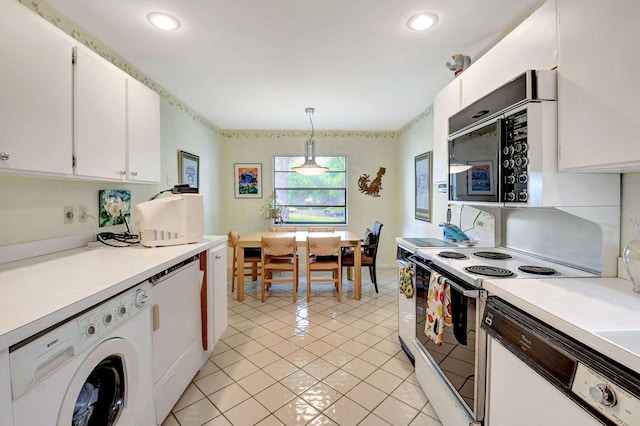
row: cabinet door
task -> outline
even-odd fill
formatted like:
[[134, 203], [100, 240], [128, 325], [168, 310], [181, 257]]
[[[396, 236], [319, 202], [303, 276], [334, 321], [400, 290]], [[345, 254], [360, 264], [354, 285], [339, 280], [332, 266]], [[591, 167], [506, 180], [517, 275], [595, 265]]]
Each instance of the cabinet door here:
[[554, 1], [548, 1], [526, 19], [460, 75], [462, 81], [462, 98], [461, 107], [465, 107], [521, 74], [528, 69], [553, 69], [557, 64], [556, 35], [556, 10]]
[[128, 77], [127, 82], [127, 179], [135, 181], [160, 183], [161, 148], [160, 143], [160, 99], [158, 94], [133, 78]]
[[0, 170], [50, 173], [68, 175], [72, 173], [72, 40], [16, 1], [3, 1], [0, 23], [3, 33], [0, 39], [0, 122], [0, 152], [6, 153], [0, 163]]
[[214, 340], [211, 349], [219, 341], [226, 329], [228, 321], [227, 316], [227, 249], [226, 245], [221, 245], [210, 250], [211, 263], [213, 270], [210, 279], [213, 279], [212, 287], [213, 299], [214, 331]]
[[75, 173], [80, 176], [102, 178], [112, 180], [123, 180], [126, 176], [126, 105], [125, 74], [102, 58], [82, 46], [78, 46], [77, 51], [75, 71], [75, 115], [76, 119], [75, 164]]
[[432, 188], [433, 200], [433, 209], [431, 222], [435, 224], [446, 221], [446, 213], [448, 201], [448, 192], [437, 192], [434, 185], [441, 184], [448, 185], [448, 144], [447, 140], [449, 131], [449, 126], [448, 121], [451, 116], [460, 110], [460, 80], [458, 77], [434, 96], [433, 129], [433, 176], [434, 188]]
[[640, 59], [638, 53], [640, 1], [572, 1], [558, 0], [558, 80], [559, 122], [558, 133], [560, 153], [558, 166], [562, 170], [607, 170], [619, 173], [619, 167], [635, 167], [624, 171], [640, 171], [640, 146], [637, 141], [640, 118], [638, 111], [638, 101], [640, 97], [640, 86], [637, 82]]

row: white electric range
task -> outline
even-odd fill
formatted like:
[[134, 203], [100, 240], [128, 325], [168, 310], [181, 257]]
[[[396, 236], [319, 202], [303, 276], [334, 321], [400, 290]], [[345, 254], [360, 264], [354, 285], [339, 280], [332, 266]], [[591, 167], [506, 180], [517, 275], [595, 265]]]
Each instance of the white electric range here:
[[501, 278], [556, 278], [599, 277], [597, 273], [558, 263], [543, 258], [502, 247], [450, 247], [445, 248], [421, 248], [415, 251], [417, 256], [437, 268], [449, 273], [475, 287], [481, 288], [483, 280]]
[[[484, 418], [486, 373], [487, 337], [481, 325], [486, 303], [489, 295], [483, 284], [488, 280], [513, 279], [597, 277], [597, 273], [561, 264], [539, 256], [532, 255], [508, 248], [480, 246], [473, 247], [447, 246], [441, 247], [418, 247], [412, 254], [404, 253], [402, 261], [411, 265], [413, 278], [410, 292], [399, 295], [399, 337], [405, 351], [415, 364], [417, 378], [429, 399], [438, 407], [437, 411], [441, 418], [447, 418], [457, 424], [481, 424]], [[450, 289], [453, 327], [444, 327], [443, 341], [439, 346], [426, 334], [428, 294], [429, 282], [434, 273], [445, 276]], [[399, 248], [410, 248], [398, 240]], [[399, 255], [399, 268], [402, 260]]]

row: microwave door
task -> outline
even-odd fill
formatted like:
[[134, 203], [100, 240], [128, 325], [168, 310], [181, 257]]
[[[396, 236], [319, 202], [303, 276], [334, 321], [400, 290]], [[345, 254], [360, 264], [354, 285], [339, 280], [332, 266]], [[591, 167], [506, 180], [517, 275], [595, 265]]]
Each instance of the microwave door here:
[[[448, 145], [449, 151], [449, 201], [484, 202], [500, 202], [500, 196], [502, 171], [501, 156], [502, 144], [504, 129], [502, 117], [497, 117], [454, 135], [450, 136]], [[455, 165], [467, 165], [467, 169], [456, 173]]]

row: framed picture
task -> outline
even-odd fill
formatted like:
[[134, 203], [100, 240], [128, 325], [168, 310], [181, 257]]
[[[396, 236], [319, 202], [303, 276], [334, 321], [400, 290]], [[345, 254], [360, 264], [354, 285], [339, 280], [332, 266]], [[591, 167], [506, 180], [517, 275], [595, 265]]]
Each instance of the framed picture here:
[[431, 192], [432, 182], [432, 153], [431, 151], [415, 157], [415, 219], [426, 221], [431, 221], [430, 215], [432, 204], [432, 196]]
[[186, 151], [179, 151], [179, 168], [180, 184], [188, 184], [193, 186], [199, 189], [199, 156], [185, 152]]
[[125, 224], [130, 217], [131, 201], [131, 190], [99, 190], [99, 227], [107, 227]]
[[479, 161], [477, 162], [471, 161], [466, 163], [472, 166], [467, 172], [467, 190], [469, 195], [495, 195], [495, 181], [493, 163], [492, 161]]
[[236, 163], [234, 166], [234, 183], [235, 187], [234, 192], [236, 198], [262, 198], [261, 164], [259, 163], [254, 164], [240, 163]]

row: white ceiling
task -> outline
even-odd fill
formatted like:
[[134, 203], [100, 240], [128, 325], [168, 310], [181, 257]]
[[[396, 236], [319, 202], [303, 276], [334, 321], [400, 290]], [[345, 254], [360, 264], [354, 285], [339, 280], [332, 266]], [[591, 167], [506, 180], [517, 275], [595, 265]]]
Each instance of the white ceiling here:
[[[318, 130], [398, 130], [431, 105], [434, 95], [454, 77], [445, 64], [456, 53], [468, 55], [473, 61], [541, 4], [542, 0], [214, 0], [46, 0], [49, 4], [80, 25], [158, 83], [221, 129], [270, 130], [296, 130], [309, 128], [305, 107], [316, 107], [314, 122]], [[162, 32], [145, 21], [150, 11], [163, 11], [174, 14], [183, 26], [175, 32]], [[409, 31], [405, 25], [408, 18], [421, 10], [439, 15], [438, 25], [424, 32]]]

